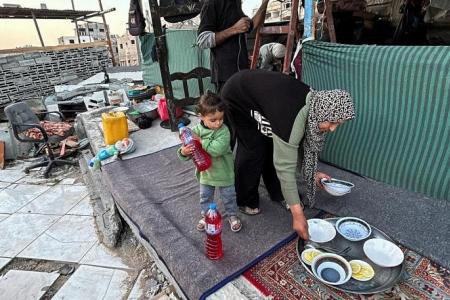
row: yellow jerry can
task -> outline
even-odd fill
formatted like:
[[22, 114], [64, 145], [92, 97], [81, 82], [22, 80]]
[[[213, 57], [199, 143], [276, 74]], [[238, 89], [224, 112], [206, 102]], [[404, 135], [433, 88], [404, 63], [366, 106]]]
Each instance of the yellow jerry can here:
[[127, 118], [123, 112], [110, 112], [102, 114], [102, 123], [105, 145], [113, 145], [118, 141], [128, 137], [128, 127]]

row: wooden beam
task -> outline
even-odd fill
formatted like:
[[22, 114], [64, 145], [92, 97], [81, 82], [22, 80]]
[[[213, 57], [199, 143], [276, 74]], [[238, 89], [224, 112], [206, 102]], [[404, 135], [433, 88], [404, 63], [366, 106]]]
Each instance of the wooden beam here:
[[264, 35], [275, 34], [288, 34], [289, 32], [289, 25], [286, 25], [282, 26], [271, 26], [263, 27], [260, 29], [260, 33]]
[[[112, 46], [109, 29], [107, 24], [106, 22], [105, 15], [103, 12], [103, 8], [101, 0], [98, 0], [100, 9], [102, 14], [101, 14], [103, 21], [103, 22], [105, 29], [107, 40], [109, 48], [113, 66], [116, 66], [114, 52], [112, 48]], [[88, 30], [89, 32], [89, 29]]]
[[283, 73], [288, 74], [289, 74], [292, 55], [294, 43], [295, 36], [298, 29], [298, 12], [299, 0], [293, 0], [291, 4], [291, 13], [289, 25], [289, 29], [286, 47], [286, 52], [283, 65]]
[[34, 23], [39, 37], [41, 44], [42, 47], [45, 47], [41, 34], [36, 18], [34, 13], [32, 11], [31, 14], [33, 18]]
[[[80, 43], [80, 37], [78, 27], [78, 23], [75, 19], [75, 23], [77, 38], [79, 45]], [[74, 9], [75, 11], [74, 0], [71, 0], [72, 7], [73, 11]]]

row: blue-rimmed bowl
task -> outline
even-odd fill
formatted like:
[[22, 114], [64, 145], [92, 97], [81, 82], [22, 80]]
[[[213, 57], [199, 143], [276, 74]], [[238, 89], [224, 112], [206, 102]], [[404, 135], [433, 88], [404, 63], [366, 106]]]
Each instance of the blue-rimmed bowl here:
[[351, 279], [352, 273], [351, 267], [348, 261], [341, 256], [335, 254], [329, 253], [325, 253], [319, 255], [314, 258], [311, 265], [311, 269], [314, 275], [321, 281], [327, 284], [334, 285], [341, 285], [345, 283]]
[[372, 231], [371, 227], [368, 223], [361, 219], [354, 217], [345, 217], [338, 220], [335, 225], [336, 229], [341, 236], [350, 241], [359, 241], [363, 240], [367, 238], [371, 235]]

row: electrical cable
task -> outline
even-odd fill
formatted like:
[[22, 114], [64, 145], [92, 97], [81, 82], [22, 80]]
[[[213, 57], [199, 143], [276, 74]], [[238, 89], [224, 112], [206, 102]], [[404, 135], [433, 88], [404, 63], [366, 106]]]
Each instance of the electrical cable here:
[[237, 58], [237, 69], [239, 73], [240, 70], [240, 63], [241, 47], [241, 34], [242, 34], [241, 32], [238, 36], [238, 40], [239, 48]]

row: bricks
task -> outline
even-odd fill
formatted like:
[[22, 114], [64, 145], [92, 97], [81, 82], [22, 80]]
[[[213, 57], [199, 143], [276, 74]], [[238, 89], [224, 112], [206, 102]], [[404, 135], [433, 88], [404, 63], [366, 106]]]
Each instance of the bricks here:
[[20, 60], [19, 63], [20, 66], [31, 66], [36, 64], [35, 60], [33, 59], [30, 59], [26, 60]]
[[8, 56], [0, 58], [0, 104], [6, 103], [32, 97], [38, 98], [52, 93], [55, 85], [71, 81], [77, 79], [83, 80], [94, 74], [102, 71], [102, 66], [111, 66], [111, 59], [109, 58], [107, 48], [103, 47], [93, 48], [88, 48], [72, 49], [60, 51], [35, 52]]

